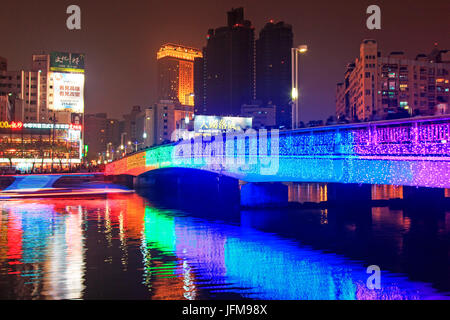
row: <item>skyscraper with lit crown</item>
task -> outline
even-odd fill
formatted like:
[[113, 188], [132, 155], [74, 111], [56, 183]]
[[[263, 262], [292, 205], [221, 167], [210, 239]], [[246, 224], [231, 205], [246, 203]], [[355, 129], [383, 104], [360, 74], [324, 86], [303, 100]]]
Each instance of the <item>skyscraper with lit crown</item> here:
[[180, 45], [168, 43], [162, 46], [157, 53], [158, 69], [158, 80], [157, 84], [158, 96], [158, 100], [170, 100], [181, 103], [180, 104], [194, 106], [194, 58], [202, 58], [202, 52], [197, 49]]

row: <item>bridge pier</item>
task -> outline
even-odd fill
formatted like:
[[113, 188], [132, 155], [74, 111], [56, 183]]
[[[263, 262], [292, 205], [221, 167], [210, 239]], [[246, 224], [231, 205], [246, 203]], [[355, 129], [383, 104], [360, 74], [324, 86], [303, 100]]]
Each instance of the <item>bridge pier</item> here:
[[339, 205], [352, 206], [368, 205], [371, 198], [371, 184], [335, 183], [327, 183], [327, 201], [330, 203]]
[[241, 189], [240, 200], [241, 205], [247, 207], [256, 207], [279, 206], [283, 206], [288, 204], [288, 186], [284, 184], [279, 182], [275, 182], [271, 183], [267, 182], [268, 183], [248, 183], [241, 185]]
[[414, 206], [418, 206], [422, 207], [424, 206], [431, 207], [440, 206], [445, 200], [445, 189], [443, 188], [413, 187], [415, 186], [403, 186], [403, 198], [406, 202], [406, 203]]

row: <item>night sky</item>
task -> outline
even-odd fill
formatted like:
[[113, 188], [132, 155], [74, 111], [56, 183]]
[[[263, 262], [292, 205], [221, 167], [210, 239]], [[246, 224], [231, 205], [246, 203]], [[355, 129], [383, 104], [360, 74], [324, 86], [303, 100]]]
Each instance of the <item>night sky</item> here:
[[[0, 0], [0, 55], [8, 59], [8, 70], [15, 70], [30, 67], [32, 53], [43, 51], [61, 51], [86, 53], [86, 113], [106, 112], [116, 118], [129, 111], [132, 105], [148, 106], [156, 102], [156, 52], [161, 44], [171, 42], [201, 48], [206, 44], [206, 33], [209, 28], [215, 28], [226, 24], [226, 12], [233, 7], [244, 6], [246, 19], [251, 20], [256, 29], [256, 35], [269, 19], [282, 20], [293, 25], [294, 45], [307, 44], [310, 50], [301, 60], [300, 92], [302, 96], [300, 102], [302, 120], [325, 119], [335, 111], [334, 100], [335, 84], [343, 80], [344, 66], [359, 55], [359, 45], [364, 38], [376, 39], [383, 54], [401, 50], [413, 59], [417, 53], [429, 53], [436, 41], [441, 49], [450, 49], [450, 0], [411, 1], [403, 0], [382, 1], [378, 0], [312, 1], [263, 0], [229, 1], [194, 0], [190, 1], [98, 0], [71, 0], [10, 1]], [[80, 5], [82, 12], [82, 31], [71, 31], [66, 28], [66, 7], [72, 4]], [[381, 7], [382, 30], [373, 31], [366, 29], [366, 7], [374, 3]]]

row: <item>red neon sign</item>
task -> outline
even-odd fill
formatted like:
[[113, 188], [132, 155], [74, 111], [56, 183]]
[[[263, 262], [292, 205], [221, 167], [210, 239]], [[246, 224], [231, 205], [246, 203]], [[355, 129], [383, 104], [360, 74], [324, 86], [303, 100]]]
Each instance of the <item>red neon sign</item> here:
[[82, 125], [76, 124], [70, 124], [69, 129], [72, 130], [76, 130], [81, 131], [82, 129]]
[[23, 127], [23, 123], [19, 121], [17, 122], [14, 121], [10, 122], [5, 121], [1, 121], [0, 124], [0, 128], [20, 129], [24, 128]]
[[23, 123], [19, 121], [17, 122], [13, 122], [15, 121], [11, 122], [11, 128], [14, 129], [22, 129], [23, 127]]

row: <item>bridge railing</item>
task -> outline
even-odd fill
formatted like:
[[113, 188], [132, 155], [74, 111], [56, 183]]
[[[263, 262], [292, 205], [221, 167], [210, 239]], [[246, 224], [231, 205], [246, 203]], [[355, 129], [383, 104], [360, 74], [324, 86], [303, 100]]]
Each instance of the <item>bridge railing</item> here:
[[174, 166], [197, 167], [230, 164], [230, 159], [239, 163], [245, 162], [249, 159], [257, 159], [257, 166], [262, 157], [266, 160], [273, 157], [284, 158], [369, 158], [423, 160], [450, 160], [450, 117], [423, 117], [411, 119], [374, 122], [280, 131], [248, 131], [243, 134], [232, 135], [226, 134], [219, 136], [207, 137], [201, 136], [194, 139], [151, 148], [106, 165], [106, 174], [115, 174], [124, 173], [136, 175], [154, 169]]
[[[313, 156], [377, 156], [440, 157], [450, 157], [450, 117], [424, 117], [414, 119], [365, 123], [339, 126], [333, 126], [281, 131], [276, 135], [267, 133], [268, 145], [278, 144], [278, 156]], [[245, 147], [237, 141], [234, 150], [234, 157], [253, 156], [258, 156], [261, 132], [257, 133], [251, 132], [236, 136], [224, 134], [220, 139], [223, 143], [225, 152], [227, 139], [241, 140], [246, 138]], [[211, 151], [210, 145], [216, 141], [218, 137], [201, 137], [189, 142], [184, 141], [180, 143], [192, 143], [192, 154], [199, 155], [199, 151], [195, 152], [195, 144], [201, 144], [203, 153]], [[251, 140], [256, 137], [258, 148], [251, 148]], [[268, 147], [269, 155], [272, 148]], [[263, 141], [266, 137], [263, 132]]]

